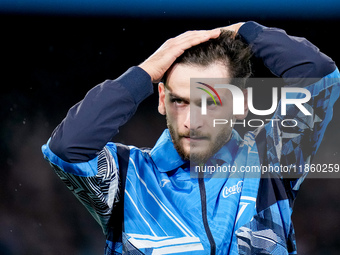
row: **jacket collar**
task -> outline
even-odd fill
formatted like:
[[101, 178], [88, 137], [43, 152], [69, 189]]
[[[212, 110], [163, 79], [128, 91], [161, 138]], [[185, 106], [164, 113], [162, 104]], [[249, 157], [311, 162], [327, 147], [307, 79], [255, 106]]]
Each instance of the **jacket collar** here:
[[158, 140], [156, 144], [150, 153], [153, 160], [157, 167], [160, 172], [165, 172], [173, 170], [188, 162], [182, 159], [177, 152], [172, 141], [170, 133], [168, 129], [166, 129]]
[[[172, 141], [170, 133], [168, 129], [166, 129], [158, 140], [156, 144], [150, 153], [153, 161], [157, 167], [160, 172], [167, 172], [176, 169], [185, 164], [190, 162], [182, 159], [177, 152]], [[230, 140], [209, 160], [214, 160], [221, 161], [224, 163], [233, 164], [233, 162], [237, 153], [238, 149], [242, 142], [242, 140], [236, 130], [232, 130], [232, 134]]]

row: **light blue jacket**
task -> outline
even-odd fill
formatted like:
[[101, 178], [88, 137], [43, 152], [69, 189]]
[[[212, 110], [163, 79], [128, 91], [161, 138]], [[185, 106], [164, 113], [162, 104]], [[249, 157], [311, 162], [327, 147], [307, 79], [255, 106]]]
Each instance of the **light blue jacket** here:
[[[130, 153], [124, 193], [124, 228], [120, 242], [113, 242], [108, 238], [105, 254], [129, 253], [140, 254], [296, 254], [296, 246], [293, 225], [291, 221], [292, 206], [298, 190], [306, 174], [304, 171], [296, 171], [285, 179], [282, 173], [270, 173], [240, 171], [250, 165], [260, 170], [263, 165], [292, 167], [309, 165], [320, 144], [327, 125], [332, 117], [332, 108], [339, 95], [339, 72], [331, 60], [305, 39], [287, 36], [283, 30], [264, 27], [254, 22], [247, 22], [238, 32], [251, 45], [255, 55], [263, 60], [266, 66], [275, 74], [284, 78], [288, 84], [291, 78], [299, 78], [295, 86], [301, 84], [311, 92], [312, 99], [305, 106], [312, 112], [312, 116], [305, 116], [294, 107], [287, 108], [287, 116], [280, 116], [280, 107], [272, 118], [279, 119], [298, 119], [298, 125], [293, 128], [284, 128], [276, 122], [267, 124], [264, 128], [248, 133], [242, 138], [233, 129], [231, 140], [209, 160], [210, 164], [225, 167], [235, 166], [239, 173], [206, 173], [204, 178], [196, 178], [191, 174], [196, 170], [180, 157], [174, 147], [168, 130], [165, 130], [154, 147], [150, 150], [130, 146]], [[42, 147], [43, 154], [69, 188], [86, 207], [102, 227], [105, 234], [109, 237], [114, 231], [109, 224], [112, 213], [121, 197], [119, 165], [116, 144], [107, 141], [118, 132], [118, 128], [130, 118], [141, 101], [152, 92], [150, 77], [138, 67], [134, 67], [116, 80], [104, 82], [91, 90], [83, 101], [71, 108], [66, 118], [56, 129], [47, 144]]]

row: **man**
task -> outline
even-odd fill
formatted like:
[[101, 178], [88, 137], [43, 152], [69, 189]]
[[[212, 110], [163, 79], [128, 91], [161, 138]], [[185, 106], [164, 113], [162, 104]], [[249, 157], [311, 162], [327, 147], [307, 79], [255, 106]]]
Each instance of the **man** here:
[[[250, 178], [244, 173], [235, 177], [215, 178], [208, 174], [199, 174], [198, 178], [190, 178], [190, 159], [201, 165], [217, 161], [223, 166], [235, 167], [238, 171], [242, 166], [281, 165], [288, 166], [309, 164], [321, 142], [324, 131], [332, 116], [332, 107], [339, 95], [339, 73], [333, 61], [305, 39], [288, 36], [283, 30], [264, 27], [252, 21], [223, 28], [234, 32], [223, 32], [219, 29], [208, 31], [190, 31], [167, 41], [151, 56], [138, 67], [133, 67], [115, 81], [106, 81], [90, 90], [84, 100], [72, 107], [63, 121], [55, 130], [47, 144], [43, 146], [43, 153], [61, 178], [87, 208], [101, 226], [107, 238], [106, 254], [297, 254], [293, 226], [291, 221], [292, 205], [305, 174], [300, 173], [287, 180], [280, 174], [267, 175], [260, 173]], [[200, 99], [202, 94], [190, 94], [190, 78], [222, 78], [231, 83], [236, 78], [245, 79], [250, 76], [249, 59], [249, 47], [255, 56], [262, 59], [265, 65], [276, 75], [284, 78], [288, 86], [304, 86], [311, 94], [311, 99], [304, 105], [312, 114], [304, 117], [297, 107], [287, 107], [287, 114], [283, 116], [278, 109], [273, 118], [282, 120], [295, 118], [299, 120], [294, 128], [285, 128], [274, 122], [245, 135], [243, 140], [231, 126], [218, 127], [211, 132], [211, 116], [235, 121], [244, 119], [247, 113], [247, 100], [244, 101], [244, 114], [234, 115], [232, 109], [233, 98], [230, 91], [223, 89], [217, 91], [220, 96], [219, 103], [206, 103], [208, 115], [203, 119], [200, 111], [203, 104]], [[168, 126], [152, 150], [138, 148], [130, 146], [128, 150], [109, 141], [135, 112], [138, 104], [152, 92], [152, 83], [160, 82], [163, 77], [163, 83], [159, 83], [159, 113], [166, 115]], [[198, 79], [196, 86], [202, 89], [208, 85]], [[243, 89], [244, 81], [238, 85]], [[242, 90], [245, 96], [248, 90]]]

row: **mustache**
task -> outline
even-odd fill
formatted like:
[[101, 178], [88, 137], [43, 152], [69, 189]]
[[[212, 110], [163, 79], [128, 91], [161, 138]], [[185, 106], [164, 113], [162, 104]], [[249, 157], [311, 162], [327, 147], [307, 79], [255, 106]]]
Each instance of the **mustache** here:
[[200, 138], [206, 138], [204, 139], [210, 138], [210, 135], [197, 130], [190, 130], [190, 131], [182, 133], [178, 133], [178, 136], [181, 137]]

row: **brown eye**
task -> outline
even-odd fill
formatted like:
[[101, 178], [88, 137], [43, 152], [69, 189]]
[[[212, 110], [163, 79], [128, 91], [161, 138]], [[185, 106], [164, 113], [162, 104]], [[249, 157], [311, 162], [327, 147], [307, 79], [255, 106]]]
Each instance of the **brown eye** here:
[[217, 108], [217, 107], [221, 105], [220, 103], [216, 101], [216, 102], [212, 100], [207, 100], [207, 107], [209, 110], [213, 110]]
[[211, 106], [216, 104], [215, 103], [213, 100], [207, 100], [207, 106]]
[[184, 100], [177, 98], [173, 98], [170, 100], [172, 104], [173, 103], [174, 103], [179, 106], [182, 105], [184, 105], [186, 102]]

